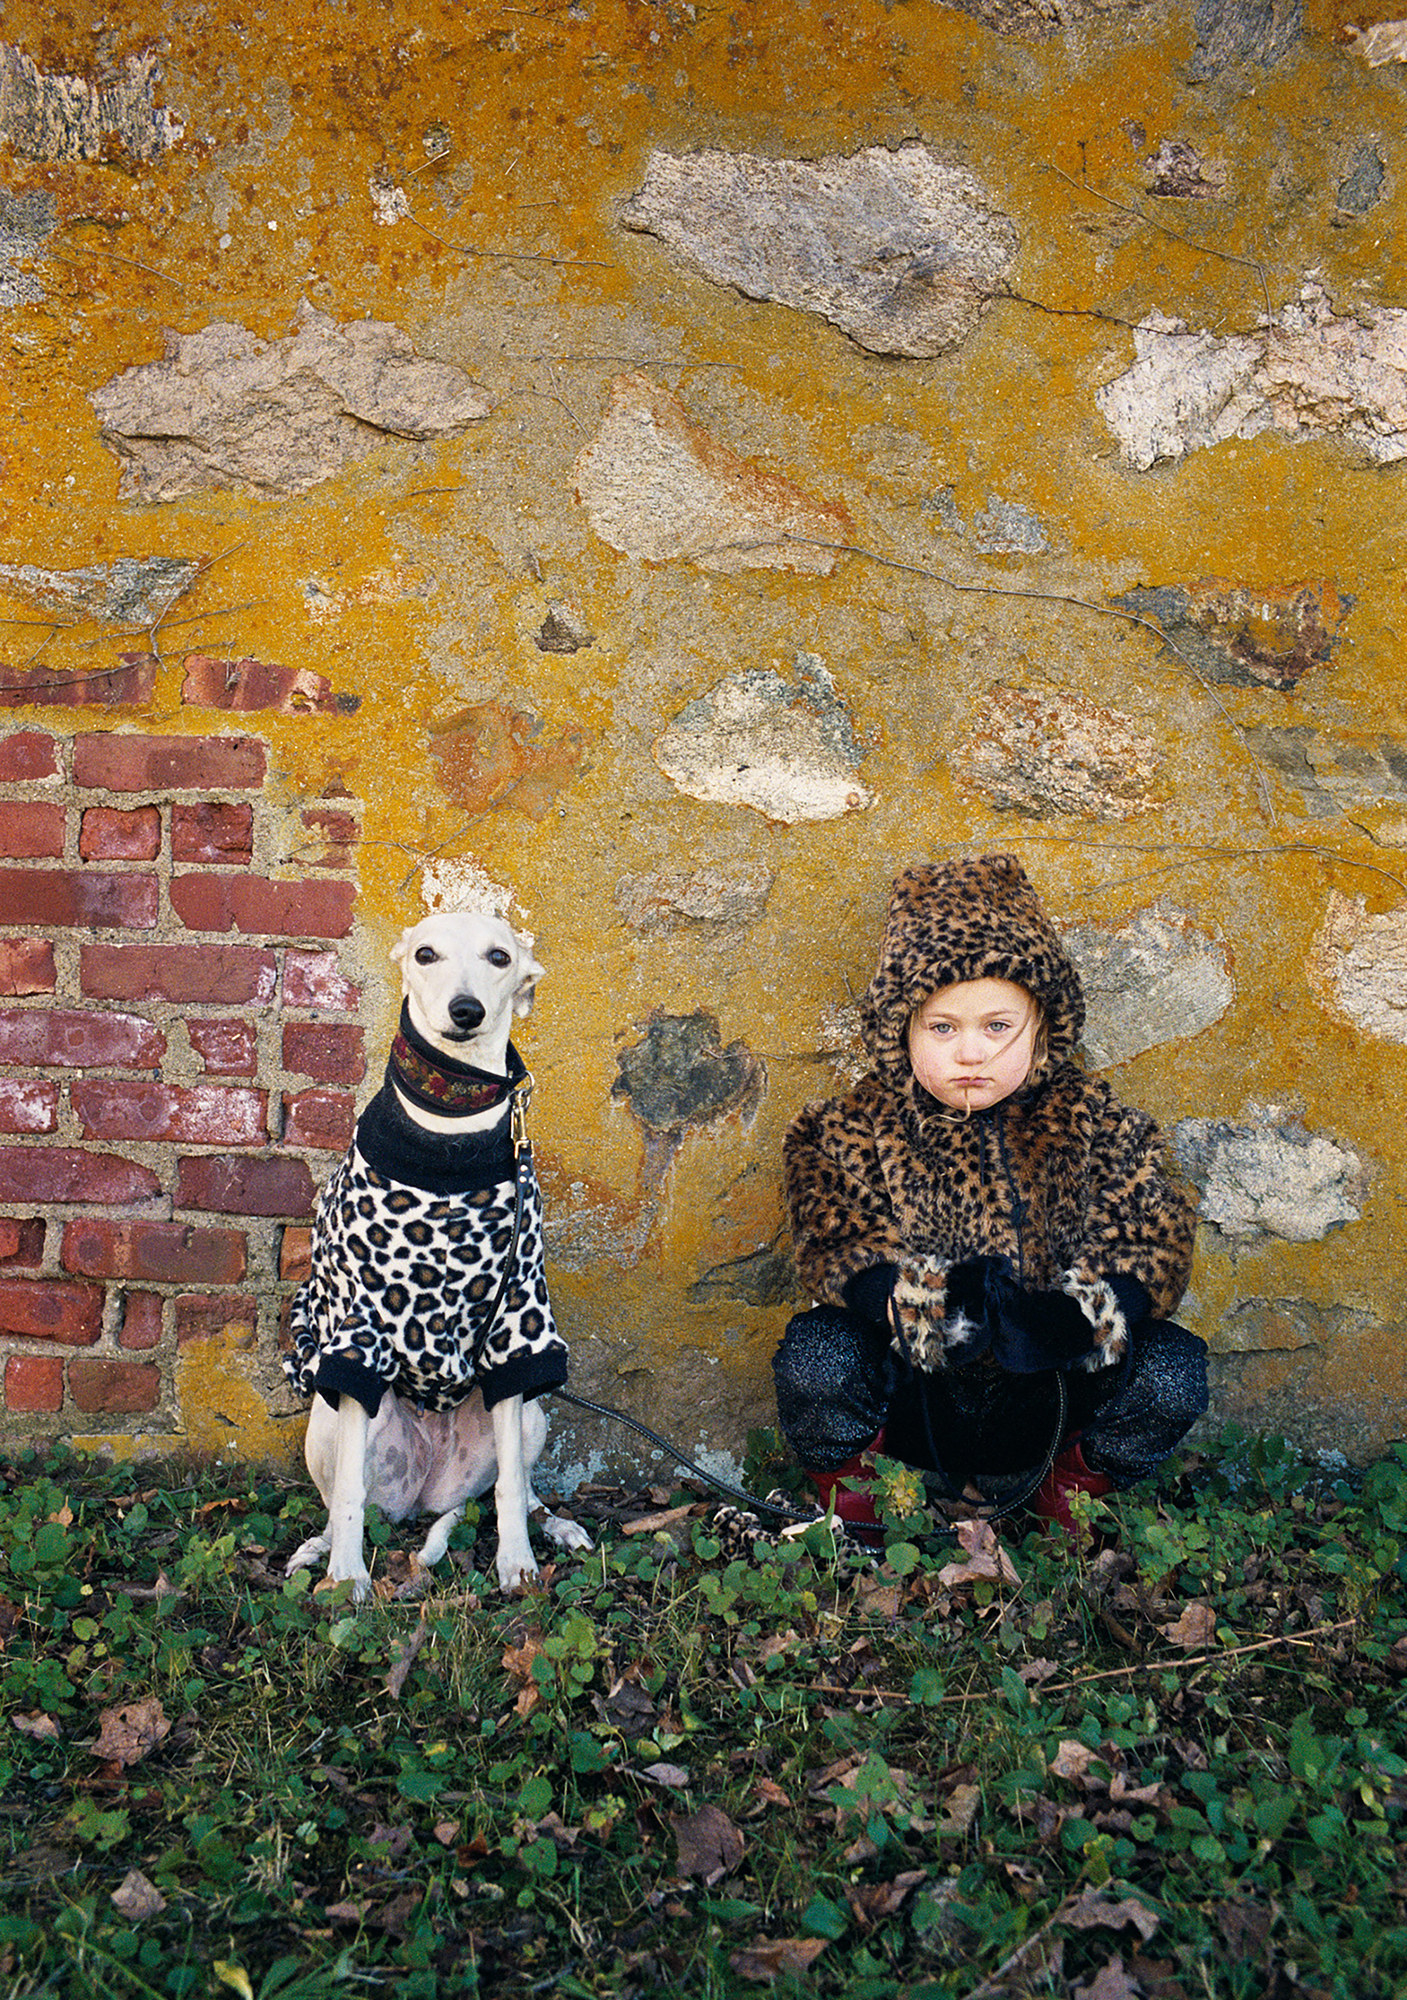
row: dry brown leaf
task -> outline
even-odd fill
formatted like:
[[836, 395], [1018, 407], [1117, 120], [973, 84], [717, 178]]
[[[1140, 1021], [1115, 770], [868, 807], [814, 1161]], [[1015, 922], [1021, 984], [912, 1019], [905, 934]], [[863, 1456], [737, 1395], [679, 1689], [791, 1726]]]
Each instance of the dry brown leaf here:
[[790, 1809], [794, 1803], [784, 1789], [765, 1776], [760, 1776], [755, 1779], [752, 1789], [756, 1795], [766, 1803]]
[[1060, 1921], [1076, 1929], [1087, 1930], [1097, 1928], [1119, 1929], [1129, 1925], [1137, 1930], [1142, 1941], [1146, 1943], [1158, 1928], [1159, 1918], [1147, 1905], [1132, 1896], [1114, 1900], [1099, 1890], [1090, 1888], [1074, 1898], [1059, 1913]]
[[43, 1712], [34, 1712], [29, 1714], [15, 1713], [11, 1718], [13, 1725], [22, 1733], [38, 1740], [60, 1740], [62, 1732], [59, 1725], [53, 1717]]
[[955, 1531], [957, 1539], [966, 1556], [965, 1562], [947, 1564], [938, 1574], [939, 1584], [951, 1588], [982, 1580], [999, 1580], [1014, 1585], [1020, 1582], [1018, 1573], [990, 1522], [978, 1520], [957, 1522]]
[[760, 1940], [733, 1953], [730, 1959], [731, 1969], [741, 1977], [760, 1982], [772, 1983], [783, 1974], [803, 1975], [826, 1947], [826, 1940], [813, 1938], [784, 1938], [772, 1940]]
[[856, 1920], [862, 1928], [868, 1928], [877, 1920], [892, 1916], [901, 1908], [911, 1891], [929, 1879], [924, 1870], [905, 1871], [890, 1882], [867, 1885], [854, 1885], [846, 1891], [847, 1899]]
[[411, 1667], [429, 1635], [429, 1626], [422, 1618], [407, 1636], [404, 1642], [398, 1649], [392, 1665], [385, 1677], [385, 1687], [393, 1699], [399, 1699]]
[[127, 1874], [117, 1889], [111, 1892], [110, 1900], [131, 1924], [161, 1913], [167, 1907], [166, 1900], [139, 1869], [133, 1868]]
[[1116, 1956], [1104, 1966], [1091, 1983], [1074, 1989], [1073, 2000], [1141, 2000], [1139, 1988], [1131, 1982], [1124, 1970], [1122, 1960]]
[[363, 1919], [364, 1907], [349, 1900], [326, 1906], [324, 1913], [327, 1919], [334, 1923], [360, 1924]]
[[642, 1768], [641, 1775], [661, 1787], [677, 1789], [686, 1787], [689, 1782], [689, 1773], [683, 1768], [669, 1761], [658, 1760]]
[[92, 1752], [96, 1759], [124, 1767], [140, 1762], [166, 1738], [171, 1728], [158, 1698], [153, 1696], [136, 1702], [101, 1710], [99, 1735]]
[[705, 1804], [691, 1815], [670, 1815], [670, 1822], [676, 1835], [679, 1872], [712, 1887], [740, 1864], [746, 1849], [742, 1834], [724, 1812], [710, 1804]]
[[458, 1822], [446, 1819], [436, 1823], [432, 1830], [434, 1839], [441, 1845], [447, 1848], [457, 1848], [460, 1836], [460, 1827]]
[[965, 1836], [970, 1832], [980, 1809], [982, 1800], [981, 1788], [973, 1784], [957, 1784], [943, 1801], [943, 1816], [938, 1825], [939, 1836], [946, 1838]]
[[1215, 1642], [1216, 1615], [1214, 1606], [1204, 1601], [1191, 1601], [1185, 1605], [1180, 1616], [1175, 1623], [1161, 1625], [1158, 1629], [1171, 1644], [1188, 1651], [1203, 1649]]

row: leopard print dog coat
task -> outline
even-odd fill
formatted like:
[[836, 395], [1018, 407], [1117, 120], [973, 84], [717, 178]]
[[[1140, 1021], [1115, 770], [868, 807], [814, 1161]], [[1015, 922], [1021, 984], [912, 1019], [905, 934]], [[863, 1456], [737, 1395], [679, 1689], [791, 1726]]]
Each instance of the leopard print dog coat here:
[[[487, 1133], [464, 1138], [427, 1132], [405, 1116], [388, 1081], [359, 1119], [353, 1145], [321, 1192], [315, 1221], [311, 1273], [294, 1298], [291, 1316], [292, 1347], [282, 1364], [299, 1393], [352, 1394], [375, 1416], [383, 1388], [430, 1410], [447, 1410], [480, 1386], [487, 1408], [516, 1393], [532, 1399], [566, 1380], [567, 1350], [554, 1325], [545, 1274], [541, 1199], [535, 1176], [530, 1176], [515, 1259], [501, 1305], [476, 1363], [475, 1346], [499, 1289], [512, 1237], [515, 1196], [514, 1158], [507, 1120]], [[509, 1044], [509, 1082], [524, 1075], [522, 1060]]]

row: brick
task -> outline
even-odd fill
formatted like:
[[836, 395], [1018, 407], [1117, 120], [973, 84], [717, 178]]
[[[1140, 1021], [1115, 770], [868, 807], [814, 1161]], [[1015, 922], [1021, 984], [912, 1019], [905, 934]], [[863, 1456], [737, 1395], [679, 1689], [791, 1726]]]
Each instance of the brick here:
[[31, 782], [56, 776], [59, 771], [54, 738], [45, 731], [19, 730], [0, 738], [0, 782]]
[[15, 1146], [0, 1147], [0, 1202], [17, 1205], [31, 1203], [129, 1205], [147, 1200], [160, 1192], [160, 1181], [152, 1170], [114, 1155], [91, 1153], [78, 1148]]
[[0, 803], [0, 855], [11, 858], [63, 857], [67, 815], [63, 806], [56, 802], [10, 801]]
[[309, 1277], [311, 1270], [312, 1229], [301, 1225], [289, 1225], [282, 1231], [279, 1261], [279, 1275], [281, 1279], [301, 1283]]
[[159, 1403], [161, 1381], [160, 1370], [154, 1365], [106, 1358], [85, 1356], [71, 1360], [68, 1370], [68, 1387], [77, 1409], [89, 1414], [134, 1414], [151, 1412]]
[[349, 867], [353, 862], [355, 845], [360, 836], [360, 826], [354, 814], [329, 808], [313, 808], [303, 812], [301, 816], [303, 827], [314, 840], [300, 847], [300, 858], [309, 866], [339, 869]]
[[160, 1342], [162, 1335], [163, 1302], [160, 1294], [128, 1291], [123, 1294], [123, 1312], [119, 1338], [121, 1347], [131, 1350], [146, 1350], [156, 1347]]
[[235, 929], [247, 934], [294, 938], [346, 936], [352, 928], [355, 887], [350, 882], [328, 879], [273, 881], [258, 876], [211, 873], [177, 875], [170, 883], [171, 906], [184, 925], [190, 930], [224, 932]]
[[248, 658], [234, 661], [193, 654], [186, 659], [182, 704], [235, 712], [275, 711], [285, 713], [339, 712], [342, 706], [326, 678], [309, 669], [279, 666]]
[[257, 1301], [249, 1295], [221, 1292], [212, 1294], [186, 1294], [178, 1296], [175, 1307], [177, 1340], [180, 1347], [195, 1339], [221, 1338], [240, 1348], [251, 1349], [257, 1342]]
[[254, 1026], [246, 1021], [187, 1019], [185, 1025], [192, 1046], [200, 1057], [207, 1072], [230, 1075], [254, 1076], [257, 1065], [257, 1038]]
[[37, 1268], [42, 1264], [46, 1230], [44, 1217], [0, 1219], [0, 1266], [8, 1269]]
[[166, 1037], [150, 1022], [136, 1015], [41, 1008], [0, 1010], [0, 1065], [54, 1066], [89, 1069], [98, 1067], [157, 1068], [166, 1052]]
[[80, 957], [80, 990], [88, 997], [130, 1001], [160, 999], [181, 1003], [202, 1002], [225, 1005], [250, 1003], [264, 1005], [273, 999], [278, 969], [272, 952], [252, 947], [228, 945], [130, 946], [95, 944], [82, 946]]
[[308, 1077], [316, 1082], [354, 1085], [366, 1075], [366, 1066], [363, 1030], [351, 1025], [312, 1023], [286, 1023], [283, 1030], [282, 1047], [284, 1066], [291, 1072]]
[[64, 1268], [82, 1277], [117, 1279], [139, 1283], [231, 1284], [243, 1281], [247, 1266], [247, 1243], [242, 1231], [196, 1227], [177, 1222], [119, 1222], [103, 1217], [68, 1222], [64, 1231], [61, 1259]]
[[64, 1397], [64, 1363], [60, 1357], [15, 1356], [6, 1359], [4, 1375], [4, 1399], [7, 1410], [16, 1413], [55, 1412], [62, 1408]]
[[157, 662], [151, 654], [121, 654], [117, 666], [83, 671], [66, 670], [56, 675], [52, 666], [36, 665], [8, 673], [0, 693], [0, 708], [27, 706], [56, 707], [100, 706], [145, 706], [154, 698]]
[[176, 1086], [153, 1082], [87, 1078], [72, 1085], [71, 1100], [84, 1139], [173, 1141], [216, 1146], [258, 1146], [267, 1140], [265, 1092], [240, 1087], [212, 1085]]
[[153, 929], [158, 913], [158, 884], [156, 876], [136, 873], [107, 874], [78, 870], [0, 868], [0, 909], [7, 924], [55, 927]]
[[179, 1161], [174, 1207], [235, 1215], [266, 1216], [300, 1216], [312, 1213], [315, 1191], [306, 1161], [278, 1156], [255, 1158], [225, 1155], [183, 1156]]
[[290, 950], [285, 954], [283, 980], [283, 1003], [285, 1007], [329, 1010], [346, 1012], [357, 1008], [361, 998], [361, 989], [342, 975], [337, 955], [332, 952], [311, 952]]
[[0, 941], [0, 998], [21, 997], [39, 993], [52, 993], [57, 985], [53, 944], [46, 939], [29, 938]]
[[59, 1085], [51, 1080], [0, 1078], [0, 1134], [40, 1134], [54, 1132], [57, 1128]]
[[253, 857], [253, 809], [248, 803], [203, 802], [198, 804], [176, 804], [172, 810], [171, 849], [173, 861], [185, 863], [248, 863]]
[[199, 790], [246, 790], [261, 787], [267, 769], [267, 745], [252, 737], [150, 736], [134, 733], [104, 732], [75, 738], [73, 776], [77, 786], [121, 792]]
[[90, 808], [82, 814], [79, 848], [81, 858], [88, 860], [154, 860], [161, 850], [161, 821], [159, 809], [151, 805], [129, 810], [101, 807]]
[[51, 1341], [61, 1345], [80, 1346], [93, 1344], [101, 1334], [104, 1297], [102, 1286], [44, 1279], [0, 1279], [0, 1334]]
[[344, 1152], [350, 1143], [356, 1120], [355, 1102], [351, 1094], [324, 1089], [316, 1089], [300, 1093], [285, 1095], [283, 1102], [284, 1127], [282, 1136], [284, 1145], [317, 1150]]

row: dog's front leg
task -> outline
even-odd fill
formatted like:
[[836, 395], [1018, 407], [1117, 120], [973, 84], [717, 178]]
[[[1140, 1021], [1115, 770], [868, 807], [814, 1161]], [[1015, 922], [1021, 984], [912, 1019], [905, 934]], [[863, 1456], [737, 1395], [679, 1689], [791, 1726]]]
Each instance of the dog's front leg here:
[[528, 1486], [523, 1447], [523, 1397], [514, 1395], [495, 1404], [491, 1412], [496, 1456], [495, 1500], [498, 1532], [497, 1572], [501, 1588], [507, 1592], [537, 1579], [539, 1571], [530, 1546], [527, 1519]]
[[335, 1459], [329, 1509], [328, 1533], [331, 1547], [327, 1574], [333, 1582], [351, 1581], [353, 1601], [361, 1602], [370, 1592], [370, 1577], [364, 1562], [363, 1544], [366, 1495], [366, 1463], [369, 1420], [365, 1407], [354, 1397], [343, 1392], [336, 1412]]

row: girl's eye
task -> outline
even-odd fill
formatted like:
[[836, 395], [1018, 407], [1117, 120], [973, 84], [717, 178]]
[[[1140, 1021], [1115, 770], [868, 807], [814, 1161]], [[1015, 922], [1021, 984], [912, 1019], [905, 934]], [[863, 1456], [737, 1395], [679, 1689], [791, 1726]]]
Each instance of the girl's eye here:
[[1004, 1021], [995, 1021], [988, 1024], [991, 1032], [1000, 1035], [1004, 1035], [1010, 1031], [1011, 1023]]

